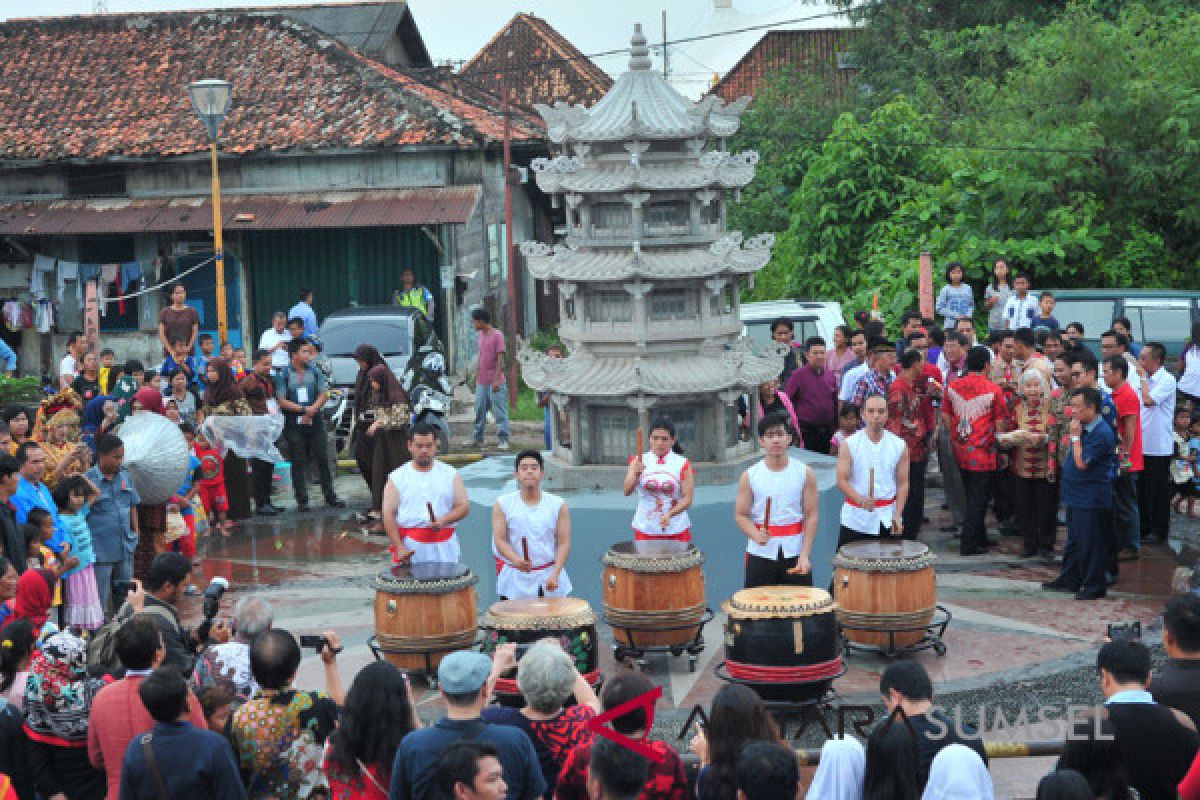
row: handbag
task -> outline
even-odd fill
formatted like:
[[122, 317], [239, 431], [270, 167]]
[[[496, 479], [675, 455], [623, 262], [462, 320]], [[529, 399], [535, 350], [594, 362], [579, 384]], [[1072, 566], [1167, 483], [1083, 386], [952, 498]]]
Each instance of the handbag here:
[[149, 733], [143, 735], [140, 740], [146, 761], [148, 771], [155, 782], [160, 800], [171, 800], [171, 796], [166, 787], [161, 773], [159, 769], [153, 747], [153, 735]]

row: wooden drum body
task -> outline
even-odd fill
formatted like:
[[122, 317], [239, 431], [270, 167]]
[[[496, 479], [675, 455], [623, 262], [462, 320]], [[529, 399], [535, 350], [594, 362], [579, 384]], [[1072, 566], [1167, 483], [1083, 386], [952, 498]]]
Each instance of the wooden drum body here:
[[393, 566], [376, 577], [375, 624], [379, 647], [388, 661], [403, 670], [421, 672], [434, 671], [444, 656], [450, 652], [471, 647], [475, 642], [477, 631], [477, 577], [463, 564], [431, 562], [422, 564]]
[[[857, 542], [843, 546], [835, 557], [834, 591], [838, 608], [837, 614], [847, 640], [859, 644], [888, 649], [894, 636], [895, 647], [908, 647], [921, 641], [927, 636], [923, 627], [931, 623], [936, 603], [936, 579], [933, 565], [935, 557], [923, 543], [902, 541]], [[894, 633], [881, 632], [900, 628], [920, 629]], [[858, 630], [853, 627], [883, 629], [879, 632]]]
[[822, 697], [842, 670], [841, 647], [833, 598], [824, 590], [797, 586], [765, 586], [740, 591], [722, 605], [727, 617], [725, 633], [725, 669], [732, 679], [747, 684], [766, 700], [804, 701]]
[[[595, 613], [584, 599], [569, 597], [559, 598], [542, 597], [507, 600], [495, 603], [484, 615], [482, 625], [485, 631], [482, 647], [482, 652], [490, 654], [500, 645], [505, 643], [528, 644], [548, 638], [557, 640], [572, 659], [577, 670], [594, 686], [599, 681], [598, 642]], [[495, 690], [499, 700], [507, 704], [522, 705], [523, 700], [513, 673], [497, 679]]]
[[704, 556], [690, 543], [671, 541], [632, 541], [612, 545], [603, 558], [604, 613], [617, 643], [633, 647], [682, 647], [692, 644], [699, 634], [706, 611], [705, 582], [703, 570]]

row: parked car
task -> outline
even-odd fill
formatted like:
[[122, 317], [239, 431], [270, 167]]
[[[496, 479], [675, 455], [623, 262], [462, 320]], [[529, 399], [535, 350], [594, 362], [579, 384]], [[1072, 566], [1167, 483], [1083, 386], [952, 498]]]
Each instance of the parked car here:
[[1173, 369], [1190, 335], [1192, 323], [1200, 322], [1200, 291], [1139, 289], [1065, 289], [1052, 291], [1056, 299], [1054, 316], [1064, 328], [1070, 321], [1083, 323], [1086, 345], [1099, 355], [1100, 335], [1110, 328], [1113, 319], [1119, 315], [1130, 318], [1134, 338], [1136, 342], [1158, 341], [1166, 347], [1168, 355], [1168, 368]]
[[[330, 313], [320, 325], [318, 335], [323, 347], [322, 358], [327, 361], [332, 388], [340, 394], [339, 404], [343, 410], [338, 419], [332, 419], [333, 437], [331, 444], [337, 453], [342, 453], [349, 444], [353, 421], [354, 390], [358, 367], [353, 354], [359, 346], [365, 344], [375, 346], [393, 372], [402, 382], [414, 353], [437, 339], [428, 320], [414, 308], [386, 305], [347, 308]], [[330, 406], [335, 403], [331, 397]]]
[[743, 323], [744, 335], [749, 335], [757, 349], [762, 349], [772, 340], [770, 327], [773, 320], [783, 317], [792, 320], [794, 327], [794, 342], [801, 343], [810, 336], [820, 336], [832, 347], [834, 329], [845, 323], [840, 304], [835, 302], [799, 301], [766, 301], [741, 304], [740, 317]]

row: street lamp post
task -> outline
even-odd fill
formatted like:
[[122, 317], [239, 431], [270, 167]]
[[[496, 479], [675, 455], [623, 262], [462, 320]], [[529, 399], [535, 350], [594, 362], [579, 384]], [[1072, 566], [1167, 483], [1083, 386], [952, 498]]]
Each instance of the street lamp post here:
[[228, 333], [221, 205], [217, 143], [218, 132], [222, 121], [228, 110], [232, 87], [228, 81], [207, 79], [190, 83], [187, 88], [192, 105], [208, 133], [210, 140], [211, 170], [211, 184], [216, 275], [216, 297], [219, 345], [224, 345], [228, 340]]

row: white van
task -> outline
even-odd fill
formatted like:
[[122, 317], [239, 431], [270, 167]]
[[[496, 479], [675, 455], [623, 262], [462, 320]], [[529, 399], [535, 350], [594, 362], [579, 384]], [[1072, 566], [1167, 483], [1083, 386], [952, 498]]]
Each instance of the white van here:
[[840, 304], [835, 302], [797, 301], [768, 301], [741, 304], [740, 315], [743, 325], [743, 334], [750, 336], [757, 350], [761, 350], [772, 340], [770, 326], [775, 319], [784, 318], [791, 320], [794, 326], [794, 341], [800, 345], [810, 336], [820, 336], [825, 340], [827, 347], [832, 347], [834, 329], [845, 323]]

